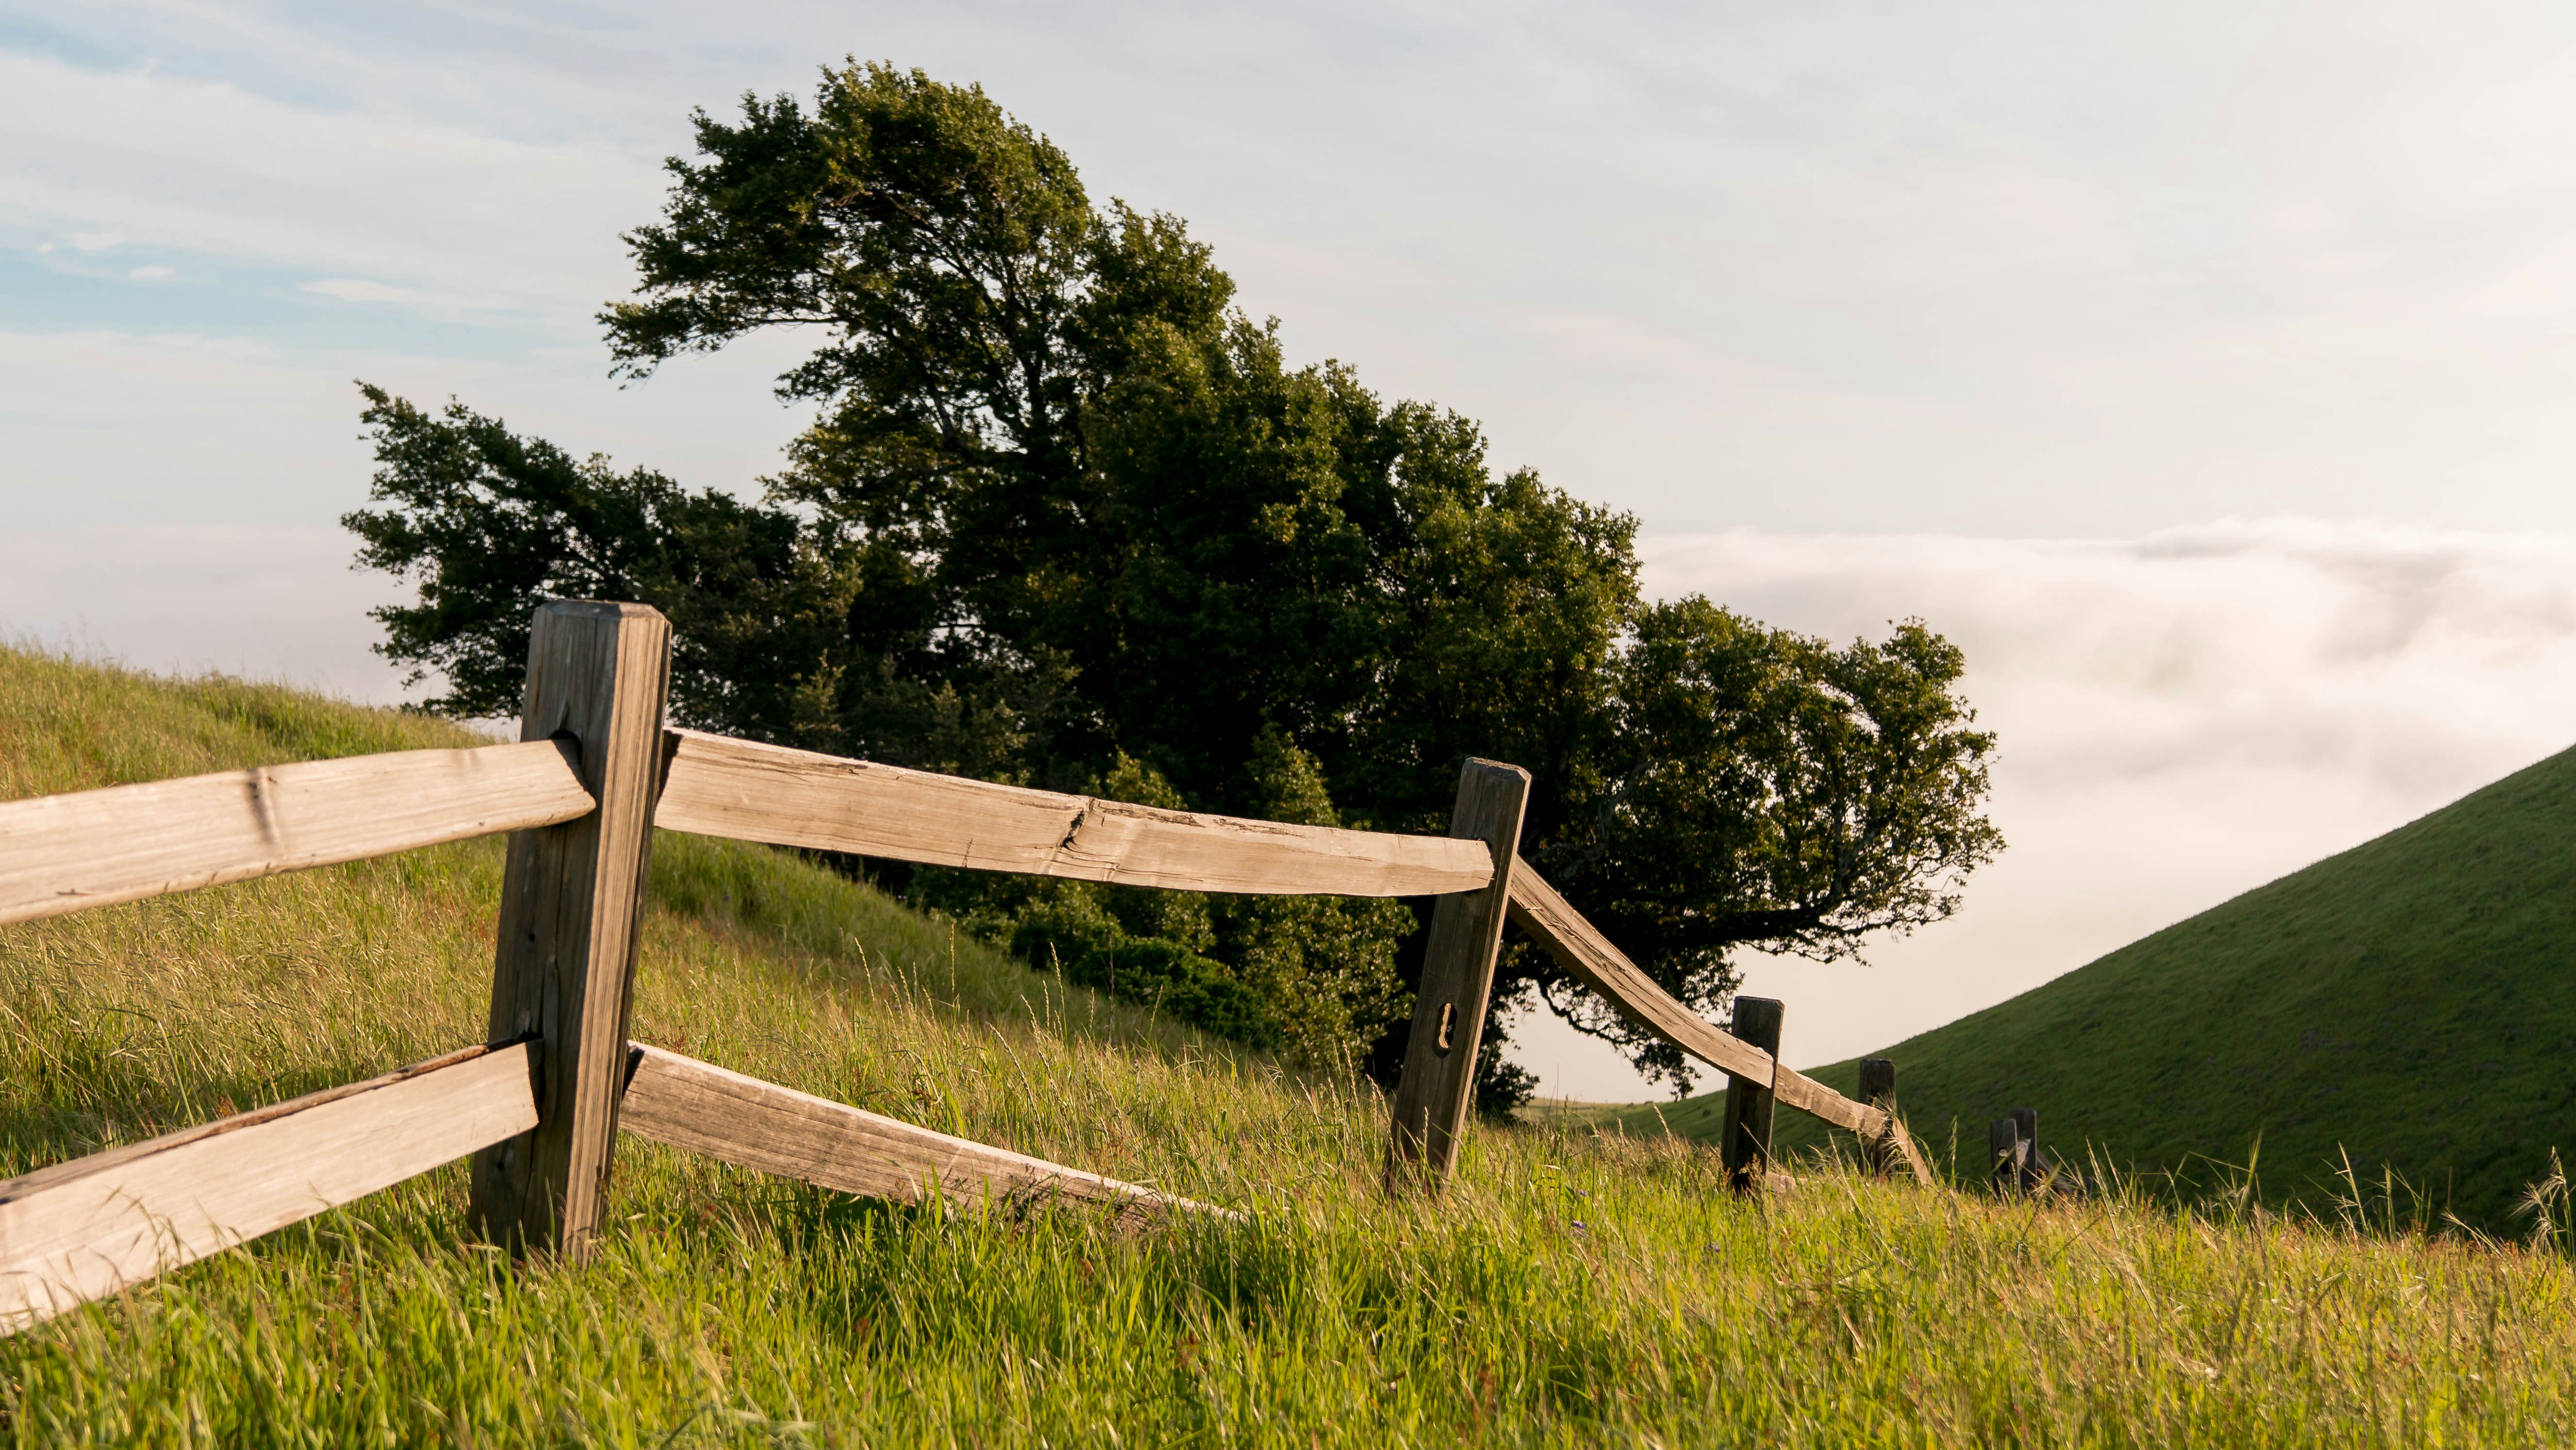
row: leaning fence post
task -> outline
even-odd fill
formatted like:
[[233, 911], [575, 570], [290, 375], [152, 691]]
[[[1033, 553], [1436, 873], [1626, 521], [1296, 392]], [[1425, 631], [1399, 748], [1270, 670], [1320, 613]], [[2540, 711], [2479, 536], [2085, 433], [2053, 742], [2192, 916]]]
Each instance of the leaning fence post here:
[[[1730, 1075], [1723, 1115], [1722, 1160], [1736, 1192], [1747, 1192], [1761, 1186], [1761, 1176], [1768, 1172], [1775, 1104], [1774, 1083]], [[1738, 996], [1735, 1000], [1727, 1032], [1772, 1056], [1776, 1068], [1786, 1006], [1780, 1000]]]
[[511, 834], [499, 916], [489, 1030], [491, 1041], [533, 1038], [532, 1068], [539, 1119], [535, 1129], [475, 1155], [470, 1215], [479, 1234], [510, 1247], [584, 1256], [601, 1221], [616, 1131], [616, 1115], [659, 769], [669, 661], [670, 625], [657, 611], [631, 603], [554, 602], [535, 611], [520, 738], [567, 743], [598, 809], [569, 823]]
[[1391, 1188], [1417, 1173], [1435, 1187], [1449, 1176], [1471, 1098], [1475, 1065], [1509, 898], [1509, 885], [1530, 778], [1520, 767], [1471, 758], [1462, 770], [1449, 836], [1484, 841], [1492, 853], [1495, 874], [1484, 888], [1441, 896], [1434, 910], [1409, 1042], [1395, 1097], [1386, 1178]]
[[[1896, 1077], [1894, 1061], [1884, 1058], [1865, 1058], [1860, 1062], [1857, 1095], [1862, 1103], [1891, 1116], [1894, 1110]], [[1863, 1162], [1871, 1171], [1881, 1174], [1892, 1173], [1901, 1159], [1891, 1130], [1862, 1143]]]

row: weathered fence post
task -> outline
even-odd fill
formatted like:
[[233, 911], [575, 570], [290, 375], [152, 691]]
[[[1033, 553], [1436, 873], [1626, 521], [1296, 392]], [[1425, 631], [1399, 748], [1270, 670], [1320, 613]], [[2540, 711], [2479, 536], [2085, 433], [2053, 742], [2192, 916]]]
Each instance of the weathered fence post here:
[[2045, 1160], [2037, 1137], [2035, 1108], [2012, 1109], [2010, 1115], [2015, 1125], [2015, 1133], [2020, 1146], [2020, 1187], [2024, 1193], [2035, 1192], [2043, 1186], [2046, 1177]]
[[520, 738], [569, 743], [597, 810], [566, 823], [510, 836], [497, 935], [489, 1040], [533, 1039], [532, 1069], [539, 1121], [532, 1131], [479, 1152], [473, 1161], [471, 1215], [478, 1233], [508, 1247], [584, 1256], [601, 1221], [611, 1162], [660, 760], [671, 634], [663, 615], [634, 603], [554, 602], [535, 611]]
[[[1769, 1167], [1775, 1102], [1774, 1080], [1758, 1082], [1730, 1074], [1723, 1116], [1722, 1159], [1734, 1190], [1740, 1193], [1759, 1188]], [[1772, 1055], [1776, 1071], [1786, 1005], [1779, 1000], [1739, 996], [1735, 998], [1728, 1033]]]
[[1386, 1178], [1390, 1188], [1417, 1175], [1435, 1188], [1450, 1175], [1471, 1097], [1475, 1067], [1509, 895], [1509, 885], [1530, 778], [1520, 767], [1471, 758], [1462, 771], [1449, 836], [1484, 841], [1492, 853], [1495, 874], [1484, 888], [1439, 897], [1430, 929], [1411, 1033], [1395, 1097]]
[[1993, 1120], [1990, 1125], [1990, 1146], [1993, 1157], [1992, 1182], [1996, 1192], [2030, 1194], [2046, 1186], [2049, 1174], [2037, 1140], [2035, 1109], [2011, 1109], [2006, 1116]]
[[[1893, 1060], [1882, 1058], [1865, 1058], [1860, 1063], [1857, 1090], [1858, 1099], [1866, 1105], [1892, 1115], [1894, 1109], [1896, 1074]], [[1895, 1170], [1902, 1158], [1891, 1132], [1862, 1143], [1863, 1162], [1873, 1173], [1888, 1174]]]

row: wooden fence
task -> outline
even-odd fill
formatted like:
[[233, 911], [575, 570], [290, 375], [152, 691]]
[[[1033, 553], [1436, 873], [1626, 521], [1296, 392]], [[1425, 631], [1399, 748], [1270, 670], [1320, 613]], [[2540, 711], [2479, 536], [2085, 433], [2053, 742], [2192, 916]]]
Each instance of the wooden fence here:
[[599, 1229], [620, 1131], [841, 1191], [915, 1202], [939, 1192], [1094, 1201], [1135, 1219], [1223, 1209], [908, 1124], [627, 1040], [630, 995], [652, 833], [665, 829], [932, 864], [1194, 891], [1437, 898], [1409, 1048], [1394, 1102], [1387, 1182], [1437, 1188], [1454, 1164], [1504, 921], [1516, 923], [1568, 970], [1651, 1031], [1726, 1073], [1766, 1124], [1773, 1099], [1849, 1130], [1927, 1183], [1930, 1175], [1896, 1117], [1785, 1069], [1770, 1049], [1718, 1030], [1657, 987], [1516, 855], [1528, 774], [1513, 765], [1469, 761], [1446, 838], [1363, 832], [1175, 811], [997, 785], [663, 727], [670, 633], [660, 614], [635, 604], [553, 603], [536, 612], [520, 743], [294, 764], [0, 804], [0, 924], [508, 831], [487, 1041], [404, 1069], [0, 1181], [0, 1334], [470, 1155], [473, 1229], [496, 1243], [582, 1257]]

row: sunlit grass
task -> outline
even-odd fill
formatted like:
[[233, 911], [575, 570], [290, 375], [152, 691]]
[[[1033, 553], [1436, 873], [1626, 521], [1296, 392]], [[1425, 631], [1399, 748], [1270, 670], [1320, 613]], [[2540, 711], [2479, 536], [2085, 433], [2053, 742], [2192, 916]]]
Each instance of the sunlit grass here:
[[[1474, 1132], [1452, 1191], [1435, 1203], [1380, 1192], [1384, 1105], [1364, 1083], [1294, 1072], [1032, 973], [865, 889], [774, 851], [667, 835], [659, 840], [635, 1017], [639, 1036], [796, 1087], [1245, 1210], [1247, 1220], [1124, 1233], [1080, 1210], [1013, 1219], [977, 1205], [915, 1211], [840, 1198], [628, 1141], [602, 1255], [579, 1268], [516, 1263], [461, 1238], [462, 1171], [450, 1168], [0, 1343], [0, 1428], [18, 1444], [1556, 1445], [2543, 1444], [2576, 1434], [2576, 1335], [2567, 1265], [2551, 1251], [2273, 1215], [2241, 1202], [2186, 1211], [2129, 1197], [2055, 1206], [1922, 1191], [1819, 1165], [1767, 1202], [1731, 1199], [1706, 1151], [1686, 1142], [1541, 1128]], [[0, 1175], [431, 1055], [481, 1035], [500, 846], [484, 841], [0, 930]], [[17, 795], [312, 753], [448, 743], [444, 727], [221, 682], [171, 686], [35, 656], [0, 656], [0, 779]], [[81, 732], [162, 736], [112, 747]]]

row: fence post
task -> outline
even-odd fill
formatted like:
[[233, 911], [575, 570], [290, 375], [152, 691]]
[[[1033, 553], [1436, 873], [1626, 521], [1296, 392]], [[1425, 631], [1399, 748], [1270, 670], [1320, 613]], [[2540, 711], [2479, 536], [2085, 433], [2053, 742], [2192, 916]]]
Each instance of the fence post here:
[[1993, 1190], [1999, 1194], [2010, 1194], [2019, 1184], [2020, 1153], [2017, 1126], [2009, 1115], [1991, 1120], [1989, 1125], [1990, 1179]]
[[[1769, 1165], [1775, 1102], [1772, 1081], [1757, 1082], [1730, 1074], [1723, 1116], [1722, 1159], [1734, 1190], [1742, 1194], [1760, 1187]], [[1732, 1035], [1772, 1055], [1776, 1067], [1786, 1007], [1781, 1000], [1736, 996], [1727, 1030]]]
[[[1860, 1062], [1857, 1097], [1866, 1105], [1892, 1115], [1894, 1109], [1896, 1075], [1894, 1061], [1884, 1058], [1865, 1058]], [[1891, 1133], [1862, 1143], [1864, 1165], [1876, 1174], [1889, 1174], [1896, 1168], [1899, 1158]]]
[[2025, 1194], [2037, 1191], [2045, 1182], [2044, 1160], [2037, 1137], [2035, 1109], [2021, 1108], [2010, 1111], [2019, 1145], [2020, 1187]]
[[536, 1128], [475, 1155], [470, 1215], [477, 1233], [513, 1249], [547, 1249], [576, 1259], [586, 1254], [602, 1218], [610, 1168], [660, 760], [671, 639], [667, 620], [648, 606], [556, 601], [539, 607], [533, 623], [520, 738], [571, 743], [582, 782], [598, 802], [597, 810], [564, 824], [511, 834], [498, 924], [489, 1040], [533, 1038], [532, 1069], [539, 1120]]
[[2035, 1109], [2015, 1109], [1990, 1123], [1990, 1147], [1992, 1154], [1992, 1184], [1997, 1193], [2031, 1194], [2043, 1186], [2047, 1176], [2037, 1141]]
[[1509, 874], [1514, 864], [1530, 776], [1517, 766], [1471, 758], [1462, 770], [1449, 836], [1486, 842], [1496, 867], [1486, 887], [1438, 897], [1428, 938], [1412, 1028], [1394, 1101], [1392, 1135], [1385, 1173], [1390, 1189], [1417, 1174], [1435, 1188], [1451, 1174], [1472, 1091], [1474, 1073], [1509, 896]]

